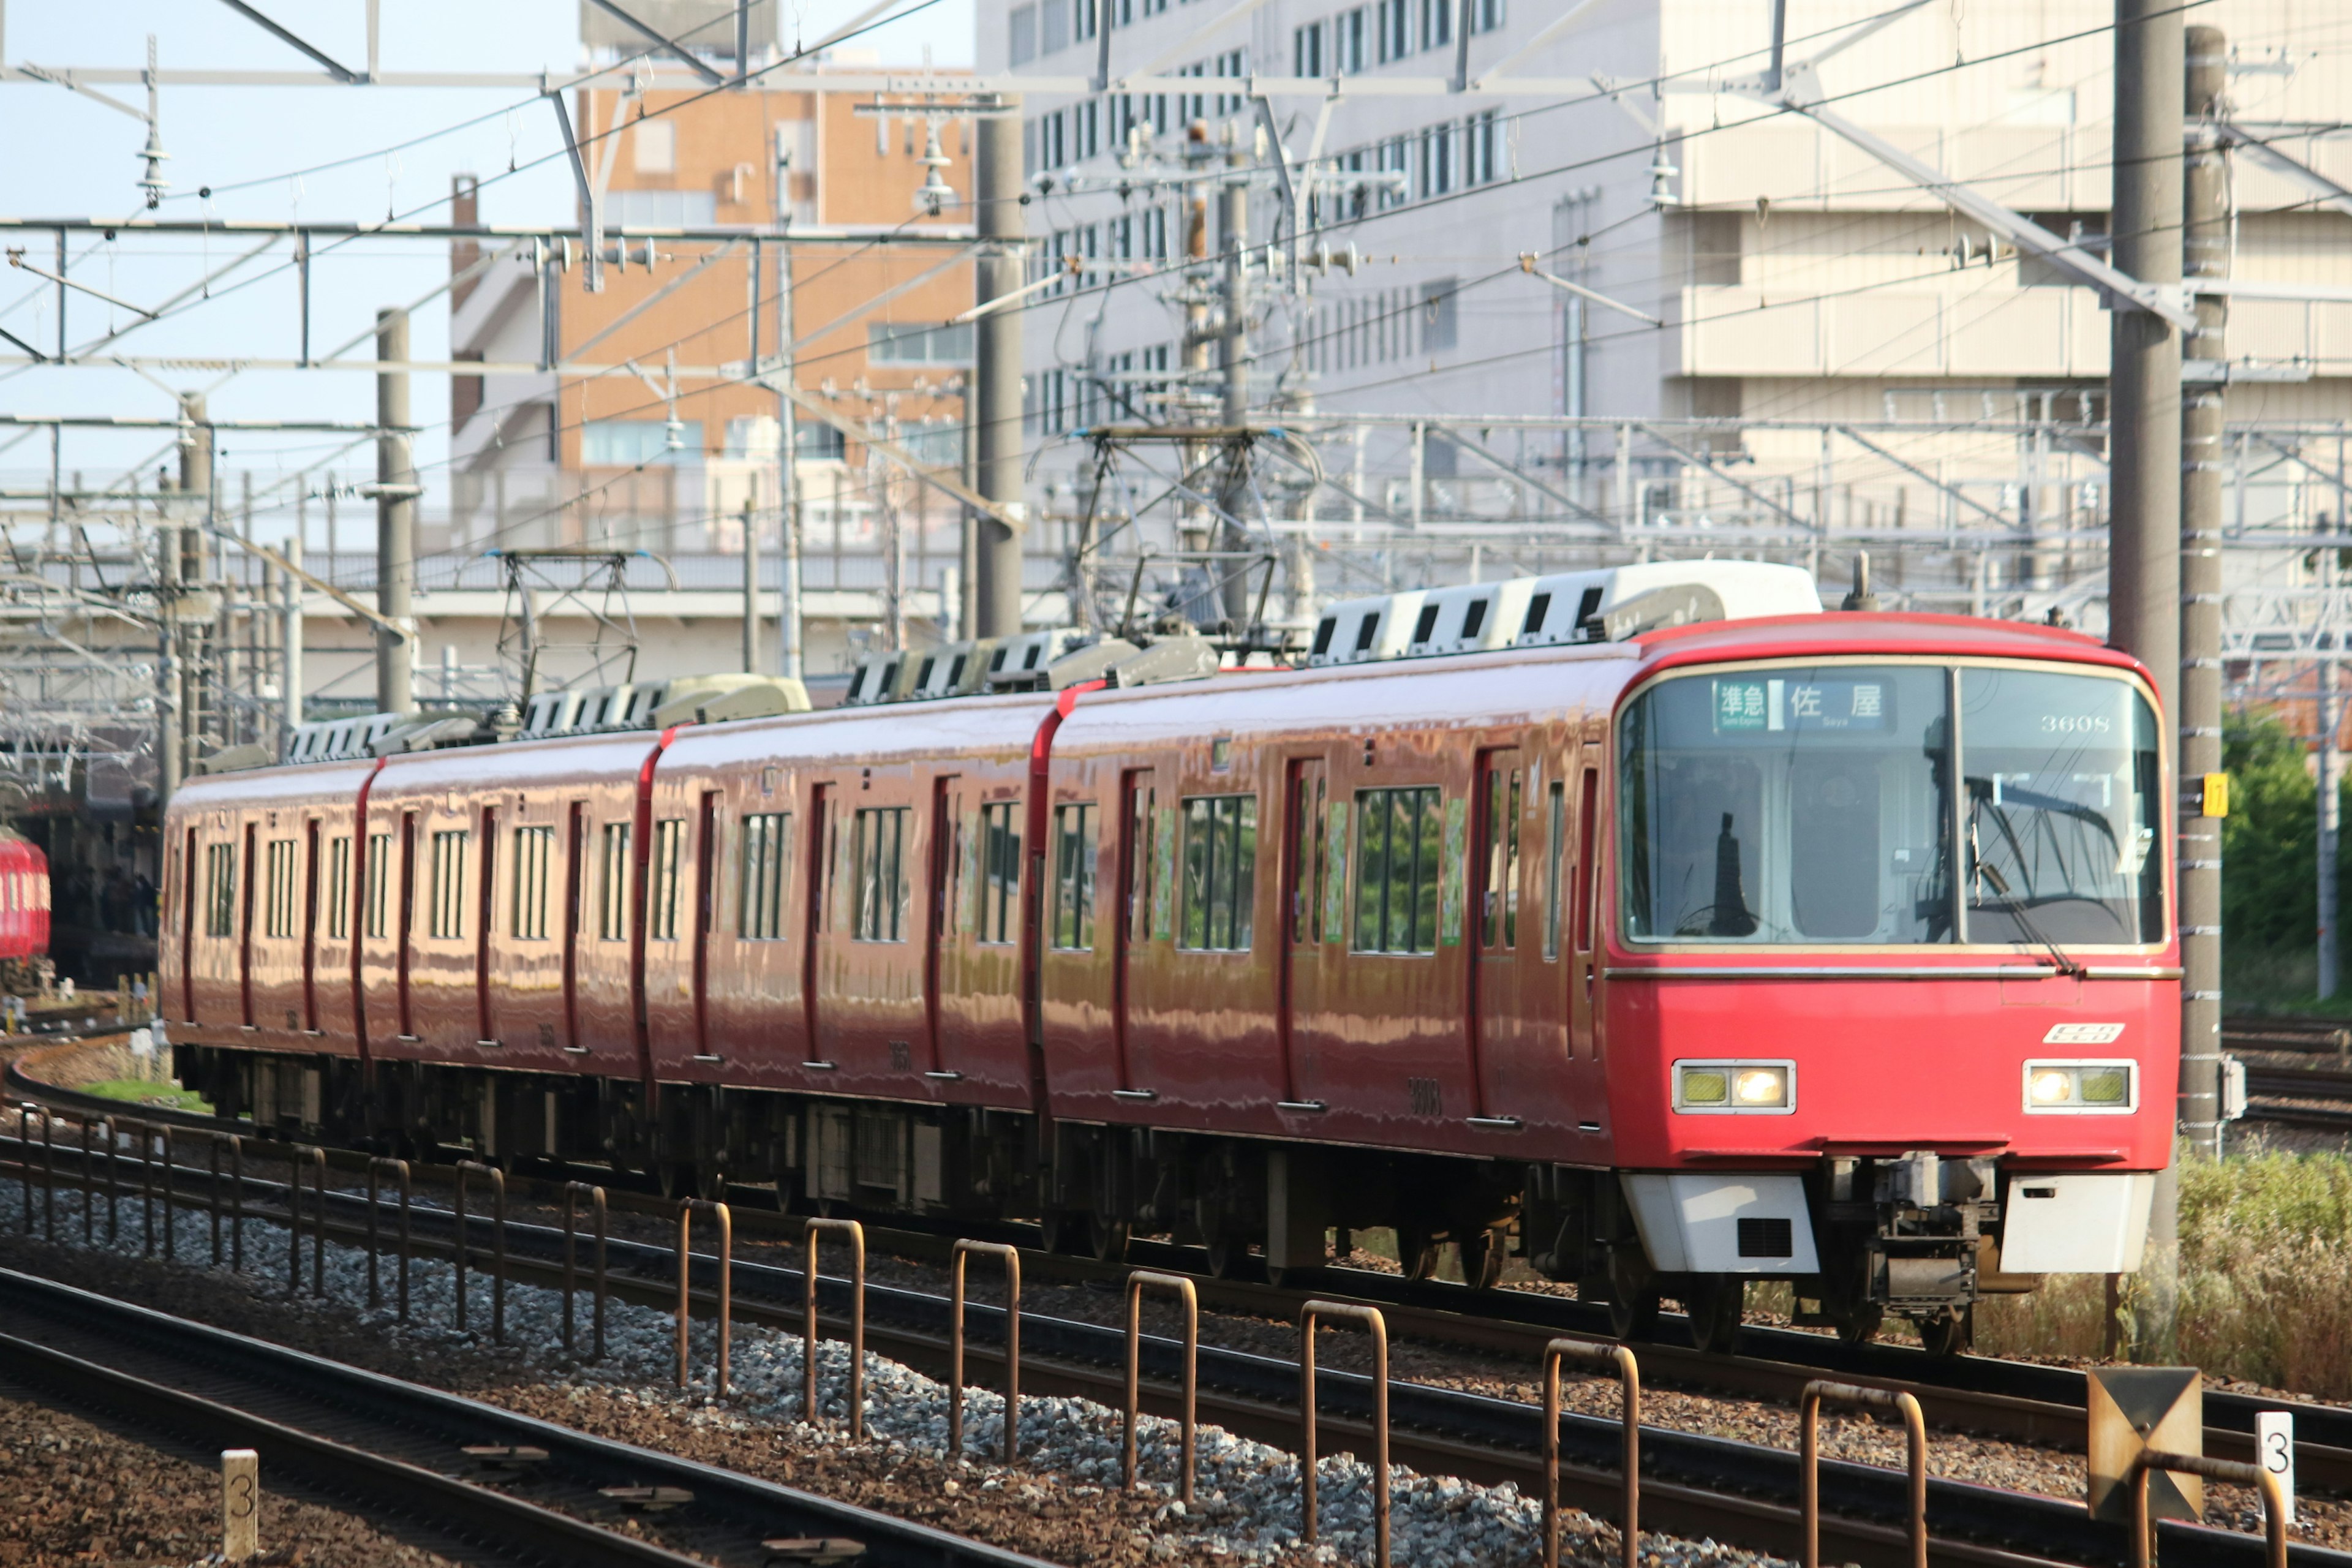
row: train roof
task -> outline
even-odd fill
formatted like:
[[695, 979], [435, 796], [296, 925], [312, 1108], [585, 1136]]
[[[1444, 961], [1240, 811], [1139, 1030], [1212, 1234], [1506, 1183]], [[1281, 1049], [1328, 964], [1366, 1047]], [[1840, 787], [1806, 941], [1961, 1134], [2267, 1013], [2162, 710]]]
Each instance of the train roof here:
[[1681, 665], [1728, 658], [1878, 655], [2059, 659], [2130, 669], [2147, 677], [2149, 672], [2131, 656], [2077, 631], [2040, 624], [1942, 615], [1841, 612], [1821, 615], [1696, 624], [1643, 633], [1633, 641], [1642, 651], [1644, 673]]

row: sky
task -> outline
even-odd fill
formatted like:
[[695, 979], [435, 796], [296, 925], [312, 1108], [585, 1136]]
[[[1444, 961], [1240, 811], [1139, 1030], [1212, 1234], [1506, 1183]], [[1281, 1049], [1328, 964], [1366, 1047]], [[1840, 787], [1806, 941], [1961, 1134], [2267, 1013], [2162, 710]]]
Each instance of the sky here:
[[[382, 88], [172, 88], [162, 92], [159, 116], [170, 188], [156, 216], [180, 218], [445, 221], [452, 174], [479, 175], [487, 222], [570, 224], [576, 209], [552, 110], [529, 92]], [[359, 372], [236, 372], [238, 356], [293, 357], [299, 300], [283, 243], [150, 325], [124, 308], [79, 294], [67, 301], [68, 340], [78, 346], [117, 328], [133, 327], [101, 353], [173, 359], [169, 367], [0, 365], [0, 412], [171, 417], [171, 389], [205, 390], [214, 419], [368, 419], [373, 411], [373, 377]], [[198, 0], [107, 0], [100, 5], [21, 0], [5, 8], [5, 58], [11, 67], [140, 68], [152, 34], [163, 68], [311, 69], [311, 61], [227, 6]], [[143, 212], [142, 122], [58, 86], [14, 80], [0, 86], [13, 143], [0, 215], [122, 219]], [[583, 61], [576, 0], [396, 0], [382, 5], [381, 69], [569, 73]], [[312, 346], [320, 354], [368, 331], [379, 308], [408, 304], [448, 277], [445, 247], [412, 241], [320, 245], [313, 265]], [[69, 277], [131, 306], [154, 307], [257, 243], [221, 236], [153, 237], [108, 243], [87, 234], [72, 240]], [[934, 0], [918, 14], [855, 40], [887, 63], [970, 64], [973, 0]], [[366, 0], [256, 0], [265, 14], [347, 66], [364, 65]], [[71, 430], [62, 436], [61, 467], [95, 488], [135, 464], [171, 462], [169, 431]], [[283, 475], [319, 462], [351, 437], [291, 433], [223, 434], [221, 467]], [[47, 351], [57, 340], [54, 286], [19, 270], [0, 270], [0, 328]], [[13, 487], [47, 482], [49, 436], [0, 428], [0, 481]], [[801, 37], [817, 37], [860, 9], [854, 0], [787, 0]], [[446, 357], [446, 305], [437, 300], [414, 317], [412, 352], [419, 360]], [[447, 378], [416, 377], [413, 416], [429, 428], [447, 418]], [[27, 264], [54, 270], [53, 235], [11, 233], [6, 246]], [[422, 469], [446, 455], [446, 430], [428, 428], [417, 443]], [[373, 456], [363, 447], [338, 459], [339, 477], [373, 476]], [[290, 509], [257, 517], [257, 533], [281, 539], [293, 525]], [[140, 109], [144, 90], [134, 83], [99, 89]], [[311, 507], [314, 543], [323, 509]]]

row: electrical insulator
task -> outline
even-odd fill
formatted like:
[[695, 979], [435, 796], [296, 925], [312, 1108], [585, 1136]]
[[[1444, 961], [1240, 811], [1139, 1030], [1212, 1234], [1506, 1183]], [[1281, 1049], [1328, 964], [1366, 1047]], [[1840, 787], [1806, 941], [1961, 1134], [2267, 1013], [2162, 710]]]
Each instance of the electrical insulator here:
[[919, 162], [928, 169], [925, 180], [914, 195], [914, 203], [918, 210], [933, 217], [940, 216], [944, 207], [957, 202], [957, 193], [945, 181], [943, 172], [952, 162], [941, 150], [938, 121], [934, 120], [929, 124], [924, 154]]
[[1656, 206], [1671, 206], [1679, 205], [1679, 199], [1672, 188], [1671, 182], [1680, 172], [1666, 155], [1664, 146], [1660, 143], [1654, 161], [1648, 170], [1652, 179], [1650, 200]]

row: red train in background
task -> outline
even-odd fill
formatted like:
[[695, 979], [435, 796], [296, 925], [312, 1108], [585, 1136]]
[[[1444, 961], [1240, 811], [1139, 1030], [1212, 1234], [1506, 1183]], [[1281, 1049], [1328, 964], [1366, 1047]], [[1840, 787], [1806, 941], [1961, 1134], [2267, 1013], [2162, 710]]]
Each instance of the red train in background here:
[[38, 988], [36, 962], [49, 951], [51, 890], [47, 861], [40, 847], [15, 834], [0, 830], [0, 990], [19, 994]]
[[2067, 631], [1953, 617], [1822, 613], [1701, 621], [1621, 637], [1111, 688], [1014, 692], [267, 769], [190, 781], [168, 814], [161, 999], [182, 1078], [225, 1111], [311, 1136], [612, 1163], [681, 1188], [772, 1182], [780, 1204], [967, 1219], [1039, 1218], [1057, 1245], [1113, 1257], [1133, 1232], [1205, 1243], [1213, 1268], [1286, 1274], [1323, 1263], [1330, 1228], [1392, 1226], [1415, 1272], [1450, 1238], [1476, 1282], [1509, 1254], [1611, 1304], [1622, 1332], [1643, 1332], [1666, 1296], [1686, 1304], [1704, 1343], [1729, 1345], [1747, 1279], [1790, 1279], [1804, 1321], [1864, 1338], [1892, 1311], [1946, 1350], [1966, 1344], [1972, 1301], [2054, 1271], [2136, 1269], [2156, 1173], [2169, 1156], [2179, 1051], [2179, 960], [2170, 917], [2168, 790], [2151, 682], [2129, 658]]

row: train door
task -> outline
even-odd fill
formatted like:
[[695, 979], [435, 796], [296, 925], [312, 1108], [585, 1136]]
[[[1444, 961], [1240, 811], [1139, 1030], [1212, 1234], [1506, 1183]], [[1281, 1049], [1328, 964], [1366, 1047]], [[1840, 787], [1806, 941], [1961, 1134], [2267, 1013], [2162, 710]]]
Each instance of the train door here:
[[418, 1043], [412, 1006], [412, 984], [416, 813], [405, 810], [401, 814], [395, 938], [397, 1019], [400, 1042], [405, 1046]]
[[709, 1017], [709, 985], [710, 948], [717, 923], [719, 895], [717, 881], [719, 873], [719, 793], [707, 790], [701, 794], [697, 828], [692, 970], [693, 1012], [697, 1058], [707, 1061], [715, 1059]]
[[958, 775], [949, 774], [934, 779], [927, 848], [925, 931], [922, 977], [927, 1077], [937, 1079], [943, 1077], [941, 1020], [942, 955], [953, 919], [954, 875], [961, 838], [956, 810]]
[[1571, 849], [1569, 963], [1568, 975], [1571, 1047], [1576, 1059], [1586, 1070], [1580, 1077], [1579, 1110], [1588, 1131], [1599, 1131], [1602, 1100], [1599, 1064], [1602, 1049], [1599, 1002], [1601, 984], [1597, 962], [1600, 894], [1598, 877], [1602, 847], [1599, 826], [1604, 748], [1588, 743], [1582, 750], [1577, 769], [1574, 808], [1576, 826]]
[[306, 1032], [313, 1037], [320, 1034], [316, 988], [316, 960], [320, 931], [320, 822], [316, 817], [306, 818], [304, 840], [304, 880], [301, 964], [303, 1004]]
[[1138, 768], [1123, 774], [1118, 866], [1118, 918], [1115, 930], [1113, 1023], [1117, 1093], [1136, 1091], [1130, 1015], [1137, 1006], [1134, 967], [1150, 939], [1155, 870], [1155, 832], [1159, 822], [1154, 770]]
[[253, 995], [253, 947], [255, 886], [258, 875], [257, 826], [249, 821], [244, 825], [242, 844], [243, 884], [238, 911], [237, 953], [242, 1023], [247, 1032], [256, 1028]]
[[826, 910], [833, 892], [834, 839], [837, 831], [837, 788], [832, 784], [813, 785], [808, 841], [809, 862], [803, 949], [803, 1066], [831, 1068], [820, 1033], [823, 1022], [818, 993], [822, 939], [831, 924]]
[[192, 826], [185, 830], [180, 849], [177, 937], [182, 993], [182, 1016], [188, 1024], [196, 1023], [194, 938], [197, 896], [197, 829]]
[[1322, 830], [1328, 794], [1327, 764], [1322, 758], [1292, 759], [1286, 769], [1280, 855], [1282, 928], [1280, 942], [1277, 1025], [1283, 1069], [1283, 1104], [1304, 1108], [1312, 1093], [1302, 1082], [1296, 1021], [1302, 1011], [1312, 1011], [1319, 1001], [1318, 980], [1323, 913], [1325, 841]]
[[578, 960], [583, 914], [585, 862], [587, 852], [587, 806], [585, 802], [570, 803], [565, 837], [566, 843], [562, 917], [562, 977], [564, 1049], [569, 1054], [583, 1054], [586, 1049], [580, 1037], [578, 1016]]
[[478, 815], [478, 868], [476, 892], [475, 946], [474, 963], [477, 1046], [493, 1049], [503, 1044], [494, 1015], [492, 976], [492, 924], [495, 904], [498, 835], [498, 816], [495, 806], [482, 805]]
[[1517, 1121], [1513, 1109], [1537, 1084], [1528, 1080], [1522, 1056], [1527, 1012], [1518, 948], [1523, 935], [1521, 917], [1521, 842], [1527, 773], [1517, 748], [1499, 748], [1480, 752], [1474, 810], [1473, 852], [1470, 858], [1469, 1009], [1467, 1031], [1474, 1083], [1473, 1121]]

